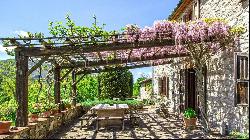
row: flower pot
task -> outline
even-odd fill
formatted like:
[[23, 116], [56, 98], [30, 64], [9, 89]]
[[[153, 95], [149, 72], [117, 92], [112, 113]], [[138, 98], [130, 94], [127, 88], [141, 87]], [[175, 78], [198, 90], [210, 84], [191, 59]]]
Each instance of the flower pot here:
[[38, 114], [31, 114], [30, 119], [31, 122], [36, 122], [38, 119]]
[[51, 115], [54, 115], [60, 112], [59, 111], [58, 109], [52, 109], [51, 111]]
[[11, 125], [12, 121], [0, 121], [0, 134], [8, 133]]
[[186, 128], [189, 127], [195, 127], [196, 126], [197, 118], [193, 118], [187, 119], [189, 118], [184, 118], [184, 123]]
[[42, 113], [42, 116], [46, 118], [50, 117], [51, 113], [50, 111], [46, 111]]

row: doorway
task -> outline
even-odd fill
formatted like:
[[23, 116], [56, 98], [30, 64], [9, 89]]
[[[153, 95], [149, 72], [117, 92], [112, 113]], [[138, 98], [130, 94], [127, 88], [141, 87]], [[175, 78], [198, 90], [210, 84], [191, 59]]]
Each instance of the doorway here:
[[198, 100], [196, 90], [196, 73], [194, 69], [192, 68], [188, 68], [190, 69], [181, 69], [180, 74], [180, 105], [181, 103], [180, 111], [183, 112], [184, 110], [185, 109], [190, 107], [194, 109], [195, 109], [196, 113], [198, 110]]

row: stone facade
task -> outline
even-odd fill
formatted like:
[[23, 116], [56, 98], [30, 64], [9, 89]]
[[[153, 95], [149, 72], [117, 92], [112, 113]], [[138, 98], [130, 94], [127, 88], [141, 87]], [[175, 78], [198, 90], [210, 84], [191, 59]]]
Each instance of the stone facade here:
[[[236, 129], [242, 131], [248, 131], [249, 105], [245, 106], [235, 105], [235, 91], [234, 68], [234, 52], [223, 52], [219, 54], [216, 54], [208, 64], [207, 79], [207, 117], [209, 124], [211, 128], [221, 128], [226, 126], [230, 130]], [[245, 27], [247, 31], [241, 36], [240, 43], [240, 47], [241, 51], [249, 55], [249, 0], [200, 0], [200, 18], [224, 18], [228, 21], [230, 25], [241, 25]], [[178, 112], [180, 94], [179, 93], [179, 76], [178, 76], [180, 68], [184, 68], [186, 66], [182, 65], [178, 66], [174, 63], [167, 65], [154, 67], [153, 72], [153, 89], [155, 94], [159, 93], [158, 88], [158, 79], [164, 75], [170, 78], [169, 88], [170, 92], [171, 107]], [[180, 17], [180, 20], [186, 12], [192, 8], [192, 4], [188, 6]]]
[[57, 132], [58, 129], [64, 125], [69, 123], [73, 121], [72, 120], [83, 115], [83, 110], [81, 106], [78, 105], [75, 107], [57, 114], [48, 118], [38, 118], [38, 121], [33, 123], [28, 123], [30, 124], [26, 127], [18, 127], [18, 130], [10, 130], [10, 132], [9, 133], [0, 135], [0, 139], [40, 139], [47, 138], [47, 136]]

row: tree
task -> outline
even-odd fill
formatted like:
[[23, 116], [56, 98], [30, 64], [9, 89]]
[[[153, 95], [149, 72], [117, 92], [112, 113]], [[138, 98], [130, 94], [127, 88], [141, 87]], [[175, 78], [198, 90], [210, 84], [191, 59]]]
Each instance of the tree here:
[[148, 78], [144, 77], [141, 77], [139, 78], [138, 78], [134, 84], [133, 89], [133, 96], [138, 96], [140, 93], [140, 82]]
[[133, 77], [131, 72], [129, 70], [123, 69], [119, 69], [118, 67], [118, 70], [107, 72], [103, 72], [99, 74], [100, 84], [100, 91], [101, 89], [100, 97], [101, 99], [110, 98], [110, 99], [115, 98], [119, 98], [123, 99], [132, 96], [132, 92], [133, 86], [131, 81], [133, 81]]

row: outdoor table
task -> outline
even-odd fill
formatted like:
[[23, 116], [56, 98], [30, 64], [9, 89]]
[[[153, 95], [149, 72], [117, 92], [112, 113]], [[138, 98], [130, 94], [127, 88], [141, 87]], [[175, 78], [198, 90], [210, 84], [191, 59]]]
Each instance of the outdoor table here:
[[[109, 104], [99, 104], [95, 106], [90, 109], [95, 112], [96, 112], [97, 116], [97, 121], [104, 120], [108, 121], [109, 120], [122, 120], [122, 121], [124, 120], [125, 112], [126, 109], [130, 109], [129, 108], [127, 104], [115, 104], [110, 106]], [[110, 121], [112, 122], [109, 122], [109, 124], [114, 124], [114, 121]], [[98, 129], [98, 121], [97, 123], [97, 131]], [[124, 128], [124, 123], [123, 126]]]

